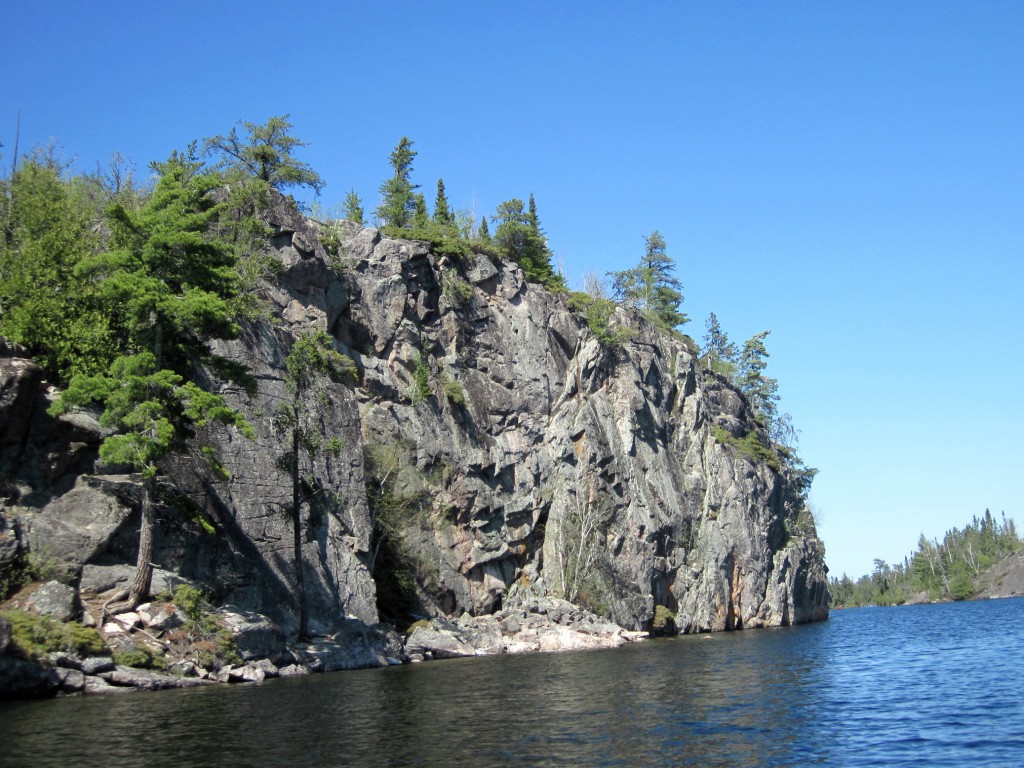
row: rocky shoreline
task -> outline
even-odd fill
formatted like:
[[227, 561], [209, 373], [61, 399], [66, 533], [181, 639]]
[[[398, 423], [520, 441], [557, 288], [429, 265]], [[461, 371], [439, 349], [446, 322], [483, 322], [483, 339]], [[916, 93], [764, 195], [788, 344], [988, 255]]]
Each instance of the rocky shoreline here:
[[[205, 655], [202, 642], [175, 647], [175, 640], [193, 620], [180, 606], [162, 600], [144, 604], [133, 611], [112, 615], [99, 627], [93, 614], [102, 594], [84, 602], [77, 626], [96, 628], [109, 652], [83, 656], [66, 650], [31, 658], [14, 641], [11, 623], [0, 616], [0, 698], [27, 698], [79, 694], [118, 694], [133, 690], [157, 690], [203, 686], [218, 683], [246, 683], [348, 669], [392, 666], [433, 660], [489, 655], [571, 651], [615, 647], [649, 638], [648, 632], [626, 630], [558, 597], [536, 595], [525, 589], [523, 595], [514, 594], [507, 607], [491, 615], [472, 617], [467, 614], [452, 620], [436, 618], [417, 621], [404, 634], [387, 624], [367, 625], [356, 619], [345, 620], [338, 632], [289, 645], [282, 630], [269, 618], [228, 605], [208, 611], [205, 622], [229, 633], [230, 655]], [[41, 585], [14, 604], [55, 621], [67, 620], [75, 604], [76, 590], [55, 581]], [[146, 659], [156, 668], [135, 667], [116, 661], [125, 648], [149, 647], [154, 653]]]

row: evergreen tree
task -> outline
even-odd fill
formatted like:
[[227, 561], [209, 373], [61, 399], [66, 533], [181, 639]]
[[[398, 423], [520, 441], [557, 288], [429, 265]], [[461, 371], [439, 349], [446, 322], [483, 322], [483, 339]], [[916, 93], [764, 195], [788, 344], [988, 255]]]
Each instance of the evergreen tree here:
[[477, 233], [477, 237], [481, 242], [488, 243], [491, 241], [487, 218], [486, 216], [482, 216], [480, 222]]
[[292, 488], [293, 565], [295, 574], [295, 593], [299, 611], [299, 639], [308, 639], [308, 602], [304, 581], [304, 563], [302, 553], [302, 501], [312, 504], [311, 494], [302, 492], [315, 486], [304, 473], [304, 466], [312, 473], [314, 460], [321, 451], [336, 452], [341, 448], [337, 440], [323, 439], [317, 428], [318, 411], [309, 393], [325, 379], [334, 382], [354, 378], [355, 368], [351, 361], [334, 349], [331, 337], [323, 330], [306, 333], [296, 341], [286, 360], [286, 382], [292, 399], [278, 411], [279, 422], [291, 432], [291, 449], [281, 461], [291, 474]]
[[769, 355], [763, 342], [771, 331], [764, 331], [745, 341], [739, 360], [738, 367], [739, 385], [741, 390], [748, 399], [756, 414], [770, 430], [776, 419], [776, 403], [778, 399], [777, 389], [778, 385], [775, 379], [765, 376], [763, 372], [767, 365], [766, 360]]
[[346, 219], [360, 225], [364, 224], [364, 212], [361, 199], [354, 189], [347, 193], [344, 206], [345, 214]]
[[[203, 389], [197, 381], [197, 365], [217, 362], [207, 343], [213, 338], [231, 338], [238, 332], [228, 313], [236, 279], [231, 248], [205, 234], [219, 212], [208, 193], [219, 181], [210, 175], [197, 173], [178, 154], [159, 166], [162, 173], [151, 196], [137, 213], [115, 203], [110, 209], [111, 249], [80, 261], [75, 272], [80, 279], [97, 282], [112, 315], [118, 317], [120, 355], [103, 375], [76, 374], [51, 411], [56, 414], [94, 402], [103, 408], [100, 425], [117, 431], [102, 442], [99, 455], [107, 463], [132, 465], [144, 478], [138, 561], [128, 600], [135, 606], [150, 592], [155, 515], [153, 507], [161, 461], [170, 454], [185, 451], [188, 441], [211, 422], [233, 425], [249, 436], [252, 432], [240, 413], [226, 406], [222, 398]], [[210, 451], [204, 451], [218, 470], [219, 465]]]
[[528, 278], [551, 287], [562, 282], [551, 265], [551, 254], [520, 199], [513, 199], [503, 203], [498, 207], [495, 217], [498, 223], [494, 237], [495, 243], [503, 249], [508, 258], [520, 265]]
[[709, 368], [718, 373], [731, 379], [735, 375], [737, 368], [737, 350], [735, 344], [729, 341], [727, 335], [721, 326], [715, 313], [711, 312], [706, 322], [706, 334], [704, 340], [704, 358]]
[[536, 206], [534, 196], [531, 192], [528, 202], [528, 210], [527, 214], [529, 223], [537, 234], [543, 238], [545, 234], [541, 228]]
[[665, 240], [657, 230], [645, 238], [645, 252], [639, 264], [632, 269], [609, 273], [613, 279], [613, 289], [616, 299], [629, 307], [637, 309], [655, 325], [663, 330], [671, 330], [687, 322], [689, 318], [678, 310], [683, 300], [681, 284], [672, 274], [676, 262], [667, 255]]
[[414, 202], [413, 208], [412, 223], [413, 228], [422, 230], [427, 228], [430, 222], [430, 218], [424, 195], [421, 193], [415, 193], [413, 198]]
[[434, 208], [434, 221], [442, 227], [453, 228], [455, 224], [455, 219], [448, 202], [446, 195], [443, 179], [438, 179], [437, 186], [437, 191]]
[[220, 167], [224, 169], [230, 179], [232, 175], [255, 178], [280, 191], [290, 187], [311, 187], [317, 195], [325, 185], [324, 180], [308, 165], [299, 161], [293, 156], [294, 150], [308, 145], [289, 134], [292, 127], [288, 115], [272, 117], [264, 124], [241, 121], [242, 135], [234, 126], [227, 135], [218, 135], [205, 140], [206, 151], [211, 154], [219, 154], [221, 158]]
[[26, 347], [55, 383], [66, 383], [75, 373], [97, 373], [105, 369], [117, 353], [111, 326], [116, 320], [106, 309], [95, 285], [74, 276], [77, 265], [100, 248], [93, 202], [81, 193], [81, 180], [61, 178], [62, 165], [36, 152], [24, 160], [5, 185], [6, 236], [0, 242], [0, 334]]
[[417, 153], [412, 147], [414, 142], [403, 136], [390, 156], [390, 163], [393, 170], [393, 176], [381, 185], [380, 192], [383, 199], [375, 214], [385, 226], [407, 228], [411, 223], [415, 208], [414, 190], [419, 187], [410, 181], [413, 161]]

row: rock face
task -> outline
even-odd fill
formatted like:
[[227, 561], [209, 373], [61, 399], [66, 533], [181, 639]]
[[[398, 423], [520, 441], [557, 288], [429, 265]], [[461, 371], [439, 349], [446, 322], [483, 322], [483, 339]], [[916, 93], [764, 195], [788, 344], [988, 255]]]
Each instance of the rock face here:
[[[743, 395], [698, 363], [692, 341], [662, 334], [620, 310], [619, 320], [632, 326], [636, 335], [619, 347], [603, 347], [563, 297], [526, 282], [520, 268], [480, 254], [462, 263], [433, 253], [425, 243], [388, 239], [376, 230], [339, 222], [330, 228], [304, 218], [279, 199], [268, 217], [282, 271], [266, 295], [275, 321], [251, 321], [237, 340], [221, 343], [216, 351], [247, 366], [257, 384], [254, 392], [211, 382], [252, 421], [255, 441], [223, 430], [208, 434], [231, 478], [215, 482], [203, 463], [183, 458], [167, 468], [173, 491], [162, 496], [155, 561], [159, 567], [205, 585], [218, 601], [268, 616], [292, 639], [297, 629], [288, 474], [280, 462], [285, 442], [274, 415], [287, 395], [283, 364], [295, 337], [310, 329], [325, 329], [358, 366], [357, 384], [321, 384], [313, 398], [323, 436], [342, 448], [321, 452], [306, 474], [316, 480], [301, 535], [312, 632], [326, 634], [400, 610], [438, 617], [497, 613], [515, 586], [566, 598], [630, 630], [650, 629], [657, 605], [669, 610], [684, 633], [784, 625], [827, 618], [828, 600], [822, 550], [796, 484], [786, 473], [715, 439], [715, 427], [739, 439], [757, 428]], [[6, 501], [0, 536], [80, 567], [133, 563], [138, 514], [132, 477], [98, 478], [94, 467], [99, 431], [88, 415], [50, 419], [38, 370], [8, 345], [0, 358], [0, 476]]]

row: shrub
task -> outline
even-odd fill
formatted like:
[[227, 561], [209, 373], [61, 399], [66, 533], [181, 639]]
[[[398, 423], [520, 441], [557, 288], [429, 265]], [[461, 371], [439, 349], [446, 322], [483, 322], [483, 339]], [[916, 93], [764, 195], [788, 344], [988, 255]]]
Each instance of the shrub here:
[[432, 392], [429, 383], [430, 370], [427, 363], [422, 355], [417, 355], [413, 374], [414, 378], [414, 387], [412, 395], [413, 402], [417, 403], [431, 396]]
[[145, 669], [166, 670], [169, 665], [162, 654], [154, 652], [149, 648], [137, 642], [132, 647], [115, 653], [113, 657], [115, 662], [119, 665]]
[[201, 590], [182, 583], [175, 588], [172, 599], [173, 604], [184, 612], [191, 621], [199, 621], [206, 612], [208, 604], [205, 595]]
[[652, 627], [655, 634], [674, 634], [675, 628], [675, 615], [668, 607], [661, 605], [656, 605], [653, 618]]
[[10, 622], [12, 635], [12, 645], [17, 654], [27, 659], [40, 659], [53, 652], [66, 652], [81, 656], [93, 656], [105, 653], [107, 649], [100, 634], [94, 629], [86, 627], [76, 622], [62, 623], [49, 617], [18, 609], [11, 609], [0, 614]]
[[445, 395], [449, 402], [456, 406], [464, 406], [466, 402], [465, 393], [460, 383], [455, 379], [445, 374], [442, 378], [442, 384]]
[[739, 453], [753, 463], [764, 463], [776, 472], [781, 471], [781, 466], [777, 454], [762, 441], [759, 433], [755, 430], [748, 433], [741, 438], [737, 438], [725, 429], [714, 425], [711, 429], [714, 439], [720, 444], [733, 447]]

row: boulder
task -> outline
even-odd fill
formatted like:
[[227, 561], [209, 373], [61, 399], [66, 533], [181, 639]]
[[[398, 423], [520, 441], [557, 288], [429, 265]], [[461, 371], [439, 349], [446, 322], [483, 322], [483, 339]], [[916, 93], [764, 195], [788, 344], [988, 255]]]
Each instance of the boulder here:
[[122, 500], [105, 488], [93, 487], [82, 479], [75, 488], [51, 502], [30, 520], [27, 537], [30, 549], [38, 559], [55, 564], [77, 566], [90, 562], [106, 552], [112, 539], [130, 518], [132, 511]]
[[280, 658], [285, 649], [285, 637], [279, 626], [267, 617], [250, 611], [244, 611], [234, 606], [226, 606], [218, 610], [218, 614], [230, 631], [239, 654], [243, 660], [266, 659], [275, 660]]
[[28, 603], [35, 611], [43, 615], [49, 616], [61, 622], [71, 621], [78, 614], [77, 593], [75, 589], [58, 581], [48, 581], [29, 596]]

